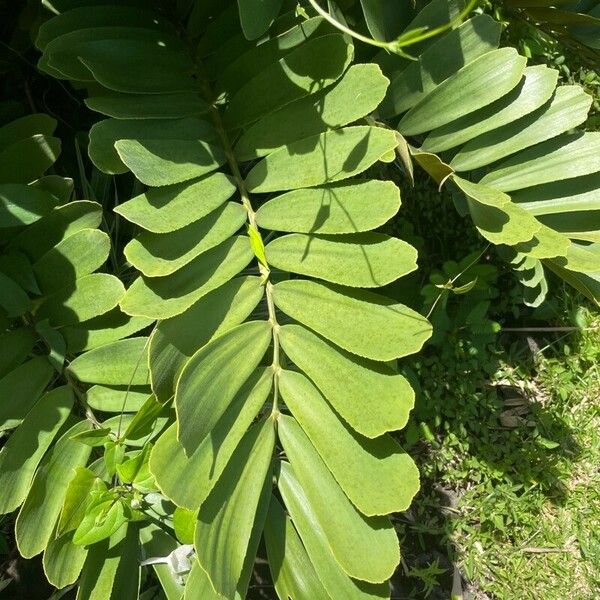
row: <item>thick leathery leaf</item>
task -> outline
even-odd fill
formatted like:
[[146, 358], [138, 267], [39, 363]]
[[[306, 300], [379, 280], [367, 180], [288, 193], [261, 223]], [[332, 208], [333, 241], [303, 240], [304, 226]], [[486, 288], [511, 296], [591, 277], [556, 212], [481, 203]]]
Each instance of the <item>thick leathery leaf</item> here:
[[150, 459], [150, 468], [161, 491], [177, 505], [195, 511], [204, 501], [220, 477], [237, 446], [265, 402], [272, 386], [272, 371], [268, 368], [254, 372], [242, 387], [224, 413], [198, 448], [188, 457], [177, 439], [177, 428], [174, 424], [159, 438], [153, 449]]
[[202, 114], [208, 111], [208, 106], [204, 100], [200, 98], [198, 94], [190, 93], [139, 95], [123, 94], [115, 93], [108, 95], [93, 96], [85, 100], [85, 104], [92, 110], [117, 119], [174, 119], [188, 117]]
[[422, 149], [431, 152], [440, 152], [455, 147], [480, 135], [486, 133], [513, 122], [541, 107], [553, 95], [558, 77], [558, 72], [543, 65], [526, 67], [523, 80], [510, 93], [491, 104], [437, 129], [431, 132], [422, 144]]
[[508, 195], [494, 188], [481, 184], [475, 184], [457, 176], [453, 176], [453, 181], [467, 197], [469, 212], [479, 232], [492, 243], [512, 245], [531, 240], [541, 227], [540, 223], [526, 211], [511, 201]]
[[236, 156], [242, 161], [266, 155], [275, 150], [292, 142], [335, 128], [349, 124], [372, 112], [383, 98], [388, 82], [377, 65], [371, 64], [352, 65], [337, 83], [332, 87], [289, 104], [279, 110], [267, 115], [246, 130], [237, 143], [235, 149]]
[[69, 532], [58, 537], [50, 540], [44, 552], [43, 561], [44, 572], [49, 582], [57, 588], [60, 589], [72, 584], [77, 580], [87, 556], [88, 549], [82, 546], [78, 546], [72, 543], [73, 532]]
[[142, 183], [151, 186], [160, 186], [169, 185], [189, 180], [207, 174], [216, 169], [225, 162], [226, 158], [220, 145], [207, 143], [201, 140], [159, 139], [122, 139], [115, 142], [115, 147], [122, 161]]
[[207, 294], [182, 314], [160, 322], [151, 338], [149, 354], [152, 366], [151, 373], [153, 391], [161, 402], [165, 402], [173, 396], [176, 380], [184, 365], [191, 356], [214, 337], [243, 322], [257, 306], [264, 294], [264, 284], [259, 277], [249, 276], [234, 279]]
[[305, 280], [290, 280], [277, 283], [273, 289], [273, 297], [276, 306], [291, 317], [315, 331], [346, 350], [363, 357], [384, 361], [407, 355], [418, 351], [431, 334], [431, 326], [425, 318], [411, 309], [388, 298], [362, 290], [351, 290], [332, 285], [327, 285]]
[[60, 242], [39, 259], [33, 266], [37, 281], [43, 293], [50, 293], [72, 284], [74, 279], [90, 274], [104, 264], [110, 252], [110, 239], [107, 234], [97, 229], [83, 229]]
[[399, 3], [395, 2], [388, 2], [385, 0], [360, 0], [366, 23], [369, 30], [373, 37], [378, 40], [389, 41], [396, 39], [401, 32], [402, 27], [405, 23], [404, 19], [406, 8]]
[[72, 325], [106, 313], [115, 308], [125, 293], [124, 287], [120, 280], [112, 275], [104, 273], [94, 273], [85, 276], [49, 295], [36, 311], [36, 317], [41, 320], [49, 319], [51, 325], [56, 326]]
[[[317, 516], [320, 525], [323, 529], [337, 561], [347, 574], [354, 578], [373, 583], [383, 582], [391, 576], [400, 560], [398, 542], [393, 526], [386, 517], [367, 517], [360, 514], [350, 502], [296, 421], [291, 417], [280, 415], [278, 421], [279, 436], [292, 467], [306, 495], [310, 506]], [[335, 519], [330, 518], [332, 514], [336, 515]]]
[[0, 431], [16, 427], [34, 405], [53, 376], [53, 368], [45, 357], [37, 356], [15, 368], [0, 380], [0, 424]]
[[93, 385], [86, 393], [86, 400], [90, 407], [96, 410], [107, 412], [134, 412], [140, 409], [151, 393], [149, 386], [130, 386], [126, 385], [116, 386]]
[[258, 193], [280, 191], [320, 185], [345, 179], [362, 172], [372, 165], [384, 155], [395, 148], [397, 144], [394, 132], [380, 127], [356, 126], [327, 132], [294, 142], [272, 153], [252, 168], [245, 181], [250, 191]]
[[76, 325], [61, 328], [61, 333], [66, 341], [69, 352], [74, 353], [90, 350], [121, 339], [138, 332], [150, 325], [154, 321], [143, 317], [132, 317], [121, 312], [118, 307], [109, 312]]
[[[207, 70], [214, 70], [214, 76], [217, 80], [214, 86], [216, 95], [225, 92], [230, 97], [248, 82], [265, 69], [309, 40], [328, 34], [335, 33], [336, 29], [322, 17], [318, 16], [304, 20], [293, 19], [284, 26], [284, 31], [276, 36], [277, 31], [273, 30], [269, 38], [262, 40], [258, 45], [250, 44], [241, 36], [235, 36], [219, 49], [218, 56], [208, 57], [206, 62]], [[222, 59], [222, 64], [217, 66]]]
[[158, 16], [154, 12], [141, 10], [130, 6], [114, 5], [94, 6], [94, 10], [90, 10], [89, 6], [77, 6], [41, 24], [36, 39], [36, 45], [41, 51], [52, 40], [76, 30], [97, 27], [121, 26], [135, 23], [137, 27], [150, 29], [155, 28], [162, 29], [168, 27], [167, 22]]
[[140, 579], [139, 552], [139, 532], [135, 522], [123, 526], [107, 540], [91, 545], [79, 581], [78, 600], [137, 600], [139, 592]]
[[33, 261], [37, 260], [61, 241], [86, 228], [97, 228], [102, 220], [102, 208], [98, 203], [87, 201], [75, 201], [56, 208], [50, 213], [33, 224], [11, 241], [11, 247], [23, 252]]
[[416, 105], [441, 83], [453, 75], [460, 69], [482, 55], [498, 47], [501, 29], [501, 24], [487, 15], [479, 15], [467, 21], [457, 28], [450, 31], [436, 40], [422, 53], [418, 59], [392, 78], [386, 97], [379, 109], [380, 114], [386, 118], [402, 113]]
[[278, 487], [286, 507], [297, 530], [320, 580], [332, 598], [346, 598], [350, 600], [389, 599], [390, 595], [388, 583], [374, 584], [353, 580], [344, 572], [334, 556], [324, 530], [321, 526], [313, 509], [296, 478], [289, 463], [281, 461], [278, 479]]
[[111, 91], [147, 94], [184, 92], [194, 91], [195, 83], [192, 77], [193, 65], [185, 52], [173, 51], [154, 42], [122, 39], [124, 40], [108, 40], [88, 43], [82, 48], [80, 60], [91, 72], [95, 80]]
[[224, 173], [213, 173], [193, 182], [187, 182], [149, 190], [142, 194], [116, 207], [114, 211], [128, 220], [152, 232], [159, 233], [168, 233], [179, 229], [203, 217], [213, 211], [227, 201], [233, 194], [236, 188], [230, 179]]
[[552, 100], [543, 108], [501, 128], [482, 135], [468, 142], [451, 161], [450, 165], [457, 171], [472, 170], [499, 160], [509, 155], [559, 135], [577, 126], [586, 120], [592, 100], [579, 86], [563, 86], [558, 88]]
[[144, 385], [149, 383], [148, 356], [148, 337], [135, 337], [119, 341], [94, 349], [79, 356], [72, 361], [68, 368], [71, 374], [75, 376], [78, 380], [83, 382], [110, 385]]
[[272, 334], [270, 322], [265, 321], [251, 321], [235, 327], [210, 342], [194, 354], [186, 364], [177, 383], [175, 399], [178, 421], [178, 439], [188, 455], [192, 454], [206, 437], [223, 414], [241, 387], [262, 359], [271, 341]]
[[316, 600], [330, 600], [330, 596], [326, 592], [319, 579], [303, 545], [291, 521], [287, 516], [282, 506], [275, 497], [271, 495], [271, 500], [265, 526], [264, 534], [269, 566], [276, 592], [279, 598], [290, 598], [294, 599], [309, 598]]
[[[224, 115], [225, 125], [230, 129], [242, 127], [293, 101], [315, 92], [315, 82], [319, 82], [320, 88], [328, 87], [340, 77], [348, 66], [353, 54], [353, 48], [344, 35], [337, 33], [316, 38], [302, 45], [265, 69], [243, 86], [232, 98]], [[268, 94], [263, 93], [265, 89], [271, 90]]]
[[17, 317], [23, 315], [31, 310], [32, 306], [31, 300], [21, 286], [11, 278], [0, 272], [0, 315], [10, 317]]
[[381, 226], [397, 213], [400, 206], [400, 190], [390, 181], [371, 180], [332, 185], [318, 188], [294, 190], [269, 200], [258, 209], [255, 217], [260, 228], [282, 231], [305, 233], [340, 234], [367, 231]]
[[526, 150], [510, 158], [499, 165], [497, 169], [486, 175], [480, 182], [506, 192], [566, 179], [589, 175], [600, 171], [600, 132], [568, 134]]
[[526, 59], [518, 55], [514, 48], [503, 48], [486, 53], [465, 66], [438, 86], [403, 117], [398, 126], [398, 130], [404, 135], [414, 135], [437, 128], [483, 107], [491, 103], [511, 91], [519, 82], [525, 69]]
[[125, 255], [129, 262], [145, 275], [153, 277], [168, 275], [176, 271], [204, 252], [214, 247], [233, 235], [246, 221], [247, 213], [243, 206], [238, 203], [229, 202], [201, 219], [183, 228], [171, 233], [159, 234], [148, 232], [144, 232], [128, 243], [124, 250]]
[[0, 334], [0, 381], [4, 376], [17, 367], [25, 360], [33, 348], [36, 342], [36, 337], [31, 329], [23, 327], [23, 328], [14, 329]]
[[44, 174], [46, 170], [54, 164], [61, 151], [61, 144], [59, 139], [41, 134], [37, 134], [28, 138], [22, 139], [9, 146], [4, 151], [0, 151], [0, 184], [9, 183], [28, 183]]
[[21, 555], [27, 558], [33, 557], [43, 551], [50, 541], [62, 507], [67, 488], [76, 468], [85, 465], [91, 453], [91, 447], [71, 439], [75, 435], [91, 429], [93, 425], [88, 421], [81, 421], [69, 429], [48, 452], [35, 475], [31, 488], [17, 518], [15, 528], [16, 541]]
[[[370, 516], [387, 514], [406, 510], [419, 487], [419, 477], [417, 468], [412, 460], [388, 434], [371, 440], [363, 437], [349, 429], [339, 418], [311, 382], [302, 374], [284, 370], [279, 375], [279, 389], [286, 404], [311, 441], [344, 492], [361, 513]], [[351, 463], [347, 457], [352, 457]]]
[[166, 140], [169, 144], [174, 141], [188, 141], [192, 142], [201, 139], [212, 140], [216, 135], [213, 128], [207, 122], [197, 118], [186, 118], [166, 121], [154, 119], [134, 120], [129, 119], [125, 120], [107, 119], [94, 124], [90, 130], [89, 154], [92, 161], [101, 171], [111, 174], [127, 173], [128, 167], [121, 159], [115, 147], [115, 143], [119, 140], [151, 140], [157, 142]]
[[21, 425], [8, 440], [0, 453], [0, 487], [3, 491], [0, 497], [0, 513], [4, 514], [13, 511], [23, 502], [28, 492], [38, 464], [70, 413], [74, 399], [72, 391], [67, 387], [61, 387], [53, 390], [44, 395], [33, 407], [24, 419]]
[[574, 180], [563, 180], [525, 189], [511, 194], [511, 199], [533, 215], [539, 215], [557, 213], [565, 214], [571, 212], [591, 210], [600, 210], [600, 171], [591, 175], [580, 177]]
[[291, 234], [275, 239], [266, 246], [265, 250], [268, 264], [282, 270], [318, 278], [331, 282], [354, 287], [381, 287], [415, 270], [417, 254], [416, 250], [406, 242], [383, 234], [369, 232], [343, 236], [327, 237], [298, 234]]
[[114, 41], [118, 44], [120, 40], [126, 39], [130, 42], [139, 41], [144, 42], [177, 52], [185, 48], [181, 40], [175, 36], [161, 31], [136, 27], [123, 27], [113, 28], [98, 27], [89, 29], [80, 29], [55, 39], [46, 46], [44, 54], [38, 65], [40, 69], [59, 79], [67, 79], [85, 82], [94, 82], [94, 77], [91, 71], [80, 58], [86, 55], [90, 46], [95, 50]]
[[218, 482], [200, 509], [195, 536], [195, 544], [198, 560], [208, 575], [215, 590], [229, 599], [234, 597], [242, 571], [246, 554], [252, 554], [248, 548], [257, 513], [262, 512], [258, 504], [267, 500], [262, 493], [268, 479], [275, 438], [273, 422], [269, 419], [251, 428], [242, 440]]
[[241, 26], [246, 38], [250, 40], [256, 39], [263, 35], [268, 29], [278, 14], [282, 4], [282, 0], [237, 0]]
[[0, 151], [4, 150], [14, 143], [37, 134], [52, 136], [56, 128], [57, 124], [56, 120], [42, 113], [23, 116], [0, 127]]
[[25, 184], [2, 184], [0, 187], [0, 228], [8, 228], [31, 224], [50, 213], [59, 202], [57, 198], [46, 192]]
[[121, 302], [121, 308], [125, 313], [136, 316], [146, 316], [152, 318], [165, 319], [180, 314], [209, 292], [231, 279], [249, 264], [254, 255], [247, 236], [236, 236], [200, 256], [173, 274], [159, 278], [139, 278], [133, 282]]

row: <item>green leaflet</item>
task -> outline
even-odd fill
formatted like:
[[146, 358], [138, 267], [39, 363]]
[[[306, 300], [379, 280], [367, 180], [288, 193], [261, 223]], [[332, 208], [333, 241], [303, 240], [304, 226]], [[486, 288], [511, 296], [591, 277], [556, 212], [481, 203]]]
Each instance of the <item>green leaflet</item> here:
[[[346, 495], [361, 513], [368, 516], [380, 515], [403, 511], [408, 508], [419, 487], [419, 473], [413, 461], [390, 436], [384, 435], [372, 440], [365, 438], [354, 432], [341, 422], [339, 418], [311, 382], [300, 373], [284, 370], [279, 374], [279, 386], [283, 399]], [[351, 463], [347, 457], [352, 457]]]
[[52, 212], [40, 219], [11, 241], [10, 247], [23, 252], [34, 262], [54, 247], [61, 241], [86, 228], [97, 228], [102, 221], [102, 209], [98, 203], [87, 201], [76, 201], [55, 208]]
[[206, 294], [229, 280], [247, 266], [254, 256], [248, 238], [244, 236], [236, 236], [208, 251], [171, 275], [159, 278], [147, 278], [141, 277], [134, 281], [121, 301], [121, 308], [125, 313], [136, 316], [145, 316], [150, 318], [165, 319], [182, 313]]
[[93, 82], [94, 78], [89, 68], [86, 67], [81, 58], [86, 56], [90, 47], [95, 48], [102, 42], [118, 41], [126, 38], [131, 41], [144, 41], [176, 51], [183, 49], [182, 42], [175, 36], [158, 30], [135, 27], [98, 27], [71, 32], [51, 41], [44, 49], [44, 55], [40, 60], [38, 65], [40, 69], [59, 79], [68, 79], [85, 82]]
[[[257, 547], [250, 548], [253, 527], [257, 518], [257, 512], [265, 514], [258, 505], [266, 500], [263, 490], [267, 484], [275, 441], [275, 435], [273, 423], [270, 419], [257, 424], [247, 432], [215, 487], [200, 508], [195, 537], [195, 546], [199, 562], [208, 575], [215, 590], [228, 598], [233, 598], [237, 588], [244, 565], [246, 554], [253, 555]], [[263, 523], [256, 523], [259, 528]]]
[[126, 524], [111, 536], [110, 540], [104, 540], [90, 547], [80, 578], [77, 600], [137, 600], [139, 592], [140, 579], [139, 554], [139, 535], [137, 526], [133, 524]]
[[226, 159], [222, 149], [219, 145], [197, 140], [192, 141], [176, 139], [163, 140], [143, 139], [122, 139], [115, 142], [115, 147], [122, 161], [142, 183], [151, 186], [160, 186], [169, 185], [185, 181], [204, 175], [213, 171], [224, 163]]
[[390, 117], [410, 109], [422, 100], [439, 85], [461, 68], [480, 56], [497, 48], [499, 42], [501, 27], [499, 23], [487, 15], [479, 15], [435, 40], [421, 55], [418, 60], [409, 64], [407, 68], [393, 76], [385, 99], [379, 108], [380, 115]]
[[174, 51], [155, 43], [141, 40], [104, 40], [106, 41], [91, 42], [82, 49], [80, 60], [89, 70], [97, 82], [112, 91], [146, 94], [183, 92], [194, 91], [195, 83], [191, 76], [194, 68], [192, 63], [185, 52]]
[[38, 320], [48, 319], [53, 326], [72, 325], [106, 313], [117, 306], [125, 291], [123, 284], [115, 276], [104, 273], [95, 273], [84, 276], [48, 296], [35, 313]]
[[115, 93], [105, 95], [93, 96], [85, 100], [85, 104], [92, 110], [117, 119], [174, 119], [194, 116], [207, 112], [208, 106], [196, 93], [157, 94], [132, 96], [128, 94], [121, 94]]
[[557, 89], [551, 101], [543, 108], [525, 117], [480, 136], [469, 142], [455, 155], [450, 164], [457, 171], [471, 170], [494, 162], [514, 153], [561, 134], [579, 125], [586, 120], [592, 100], [579, 86], [562, 86]]
[[59, 203], [57, 198], [46, 192], [23, 184], [2, 184], [0, 187], [0, 228], [8, 228], [25, 225], [30, 225], [44, 216], [50, 213], [55, 206]]
[[86, 464], [91, 452], [91, 447], [70, 439], [75, 435], [92, 428], [90, 421], [81, 421], [69, 429], [50, 450], [42, 462], [35, 476], [30, 490], [16, 520], [15, 531], [17, 544], [21, 555], [27, 558], [33, 557], [43, 551], [50, 541], [57, 521], [59, 517], [68, 485], [73, 475], [73, 469]]
[[414, 135], [437, 128], [487, 105], [511, 91], [519, 82], [524, 72], [526, 59], [518, 55], [514, 48], [503, 48], [484, 54], [462, 68], [453, 76], [443, 82], [408, 112], [399, 123], [398, 130], [404, 135]]
[[174, 140], [183, 140], [192, 141], [205, 138], [213, 139], [216, 135], [213, 129], [207, 122], [197, 118], [183, 118], [185, 119], [167, 120], [137, 119], [125, 120], [107, 119], [94, 124], [90, 130], [90, 137], [89, 152], [90, 158], [99, 169], [110, 174], [126, 173], [128, 166], [121, 160], [114, 144], [119, 140], [127, 139], [132, 140], [166, 140], [170, 142]]
[[50, 381], [53, 375], [53, 368], [45, 357], [38, 356], [18, 366], [0, 380], [0, 424], [0, 432], [18, 426], [34, 405]]
[[440, 152], [455, 147], [476, 137], [515, 121], [539, 108], [549, 100], [554, 92], [558, 77], [558, 71], [539, 65], [525, 68], [523, 80], [510, 93], [491, 104], [437, 129], [433, 130], [422, 144], [422, 149], [431, 152]]
[[[217, 80], [214, 87], [217, 94], [225, 91], [231, 96], [263, 70], [309, 40], [328, 34], [335, 33], [336, 29], [321, 17], [314, 17], [304, 20], [294, 19], [293, 26], [275, 37], [263, 40], [257, 45], [248, 45], [247, 41], [241, 36], [234, 37], [233, 48], [228, 51], [232, 53], [227, 57], [227, 50], [222, 46], [218, 54], [214, 59], [218, 65], [220, 57], [223, 62], [222, 66], [215, 66], [215, 76]], [[207, 71], [214, 64], [209, 56], [206, 63]]]
[[319, 523], [316, 515], [298, 482], [289, 463], [281, 461], [278, 479], [278, 487], [286, 507], [299, 534], [319, 578], [332, 598], [342, 598], [350, 600], [390, 599], [389, 584], [371, 584], [351, 579], [343, 570], [333, 554], [324, 530]]
[[372, 112], [383, 98], [388, 82], [377, 65], [371, 64], [352, 65], [335, 85], [320, 92], [307, 96], [289, 104], [276, 111], [265, 116], [245, 131], [237, 143], [235, 149], [236, 156], [242, 161], [266, 155], [295, 141], [335, 128], [349, 124]]
[[151, 338], [149, 353], [153, 391], [163, 403], [173, 396], [176, 380], [184, 365], [192, 355], [214, 337], [243, 322], [257, 306], [264, 294], [264, 285], [260, 277], [248, 276], [233, 279], [204, 296], [182, 314], [160, 322]]
[[14, 329], [0, 334], [0, 378], [2, 378], [11, 371], [20, 365], [30, 353], [37, 339], [31, 329], [23, 327], [23, 328]]
[[246, 221], [247, 213], [242, 204], [229, 202], [201, 219], [183, 228], [171, 233], [159, 234], [144, 232], [128, 243], [124, 250], [125, 255], [131, 264], [145, 275], [153, 277], [171, 274], [188, 263], [199, 255], [223, 242], [239, 230]]
[[44, 572], [50, 583], [59, 589], [66, 587], [74, 583], [78, 578], [88, 553], [88, 549], [81, 546], [77, 546], [72, 543], [72, 532], [50, 540], [44, 552], [43, 561]]
[[110, 252], [110, 239], [107, 234], [97, 229], [83, 229], [63, 240], [41, 257], [33, 266], [34, 271], [41, 290], [45, 293], [51, 293], [69, 285], [77, 278], [90, 274], [104, 264]]
[[70, 352], [75, 353], [96, 348], [136, 333], [152, 324], [153, 320], [142, 317], [132, 317], [121, 312], [118, 307], [106, 313], [76, 325], [61, 328], [61, 332], [65, 339]]
[[396, 147], [397, 143], [394, 132], [380, 127], [356, 126], [330, 131], [291, 143], [266, 157], [253, 168], [245, 179], [249, 191], [257, 193], [271, 192], [320, 185], [345, 179], [362, 172]]
[[407, 8], [396, 2], [387, 2], [384, 0], [360, 0], [361, 5], [365, 18], [368, 29], [375, 39], [380, 40], [388, 41], [396, 39], [401, 32], [402, 26], [406, 24], [404, 17]]
[[[347, 574], [354, 578], [373, 583], [383, 582], [391, 576], [400, 560], [398, 543], [393, 526], [386, 517], [365, 517], [356, 510], [345, 495], [308, 439], [294, 419], [281, 414], [278, 420], [279, 436], [292, 467], [305, 493], [309, 503], [326, 535], [330, 546], [337, 561]], [[336, 515], [335, 519], [330, 518], [332, 514]]]
[[504, 192], [508, 192], [541, 184], [593, 174], [600, 171], [600, 132], [568, 134], [526, 150], [512, 157], [500, 164], [498, 168], [481, 179], [480, 183], [494, 187]]
[[510, 197], [494, 188], [480, 184], [475, 184], [454, 175], [452, 180], [468, 198], [468, 207], [472, 218], [479, 232], [492, 243], [512, 245], [531, 240], [541, 226], [539, 222], [516, 204], [512, 203]]
[[308, 598], [316, 600], [331, 600], [322, 585], [295, 529], [278, 500], [272, 495], [266, 522], [264, 535], [269, 565], [278, 597], [297, 599]]
[[61, 151], [61, 142], [56, 138], [41, 134], [37, 134], [28, 138], [22, 139], [7, 147], [4, 151], [0, 151], [0, 184], [9, 183], [27, 183], [43, 175], [46, 170], [54, 164]]
[[95, 6], [93, 11], [87, 6], [79, 6], [75, 5], [62, 14], [52, 18], [41, 24], [35, 43], [39, 49], [43, 50], [50, 41], [76, 30], [94, 27], [123, 26], [133, 23], [142, 28], [166, 28], [167, 24], [164, 19], [157, 17], [156, 13], [128, 6], [111, 5], [103, 6]]
[[597, 191], [600, 187], [600, 172], [581, 177], [574, 180], [563, 180], [525, 189], [511, 194], [512, 200], [535, 216], [554, 213], [566, 215], [566, 213], [590, 210], [600, 210], [600, 198]]
[[106, 412], [134, 412], [139, 410], [147, 399], [150, 394], [150, 389], [147, 387], [130, 387], [127, 385], [109, 387], [101, 385], [94, 385], [85, 394], [87, 403], [94, 409]]
[[17, 317], [23, 315], [31, 310], [31, 302], [25, 291], [12, 279], [6, 276], [4, 273], [0, 272], [0, 307], [2, 310], [2, 314], [8, 317]]
[[[414, 404], [414, 393], [408, 381], [401, 375], [396, 373], [387, 365], [367, 360], [344, 351], [299, 325], [289, 324], [281, 327], [279, 331], [279, 339], [285, 354], [313, 381], [343, 419], [354, 429], [361, 434], [371, 438], [377, 437], [388, 431], [400, 429], [406, 425], [409, 413]], [[364, 391], [369, 389], [369, 394], [374, 400], [370, 401]]]
[[239, 10], [241, 26], [245, 36], [248, 40], [253, 40], [258, 38], [266, 32], [279, 12], [280, 8], [282, 4], [282, 0], [237, 0]]
[[206, 437], [223, 414], [243, 384], [261, 361], [271, 341], [272, 335], [271, 324], [266, 321], [251, 321], [235, 327], [214, 339], [195, 353], [185, 366], [178, 380], [175, 396], [178, 424], [178, 439], [188, 455], [192, 454]]
[[118, 341], [95, 349], [81, 355], [71, 362], [68, 368], [71, 374], [75, 376], [79, 381], [91, 383], [114, 385], [143, 385], [149, 383], [148, 359], [148, 337], [137, 337]]
[[271, 390], [273, 377], [270, 369], [266, 368], [254, 372], [247, 380], [224, 413], [198, 448], [188, 457], [177, 439], [177, 425], [173, 425], [158, 439], [150, 458], [150, 467], [157, 484], [164, 494], [179, 506], [195, 511], [204, 501], [221, 475], [238, 444], [264, 404]]
[[88, 508], [95, 497], [107, 490], [107, 485], [90, 470], [84, 467], [76, 468], [73, 478], [70, 481], [66, 491], [65, 498], [57, 527], [57, 535], [59, 536], [67, 532], [74, 531], [80, 524], [85, 517]]
[[414, 248], [402, 240], [378, 233], [362, 233], [345, 236], [325, 237], [299, 234], [292, 234], [277, 238], [268, 244], [265, 250], [269, 265], [290, 272], [318, 278], [334, 283], [355, 287], [381, 287], [415, 270], [417, 254]]
[[4, 514], [15, 510], [24, 500], [28, 492], [38, 464], [70, 413], [74, 399], [72, 392], [69, 387], [60, 387], [49, 392], [38, 401], [24, 419], [22, 424], [10, 437], [0, 453], [0, 487], [2, 491], [0, 498], [0, 513]]
[[196, 181], [148, 190], [144, 193], [116, 207], [115, 211], [130, 221], [137, 224], [143, 228], [156, 233], [168, 233], [182, 228], [212, 212], [228, 200], [233, 194], [236, 188], [230, 178], [222, 173], [213, 173]]
[[370, 180], [332, 185], [318, 188], [294, 190], [273, 198], [261, 206], [256, 213], [256, 221], [261, 228], [281, 231], [305, 233], [340, 234], [367, 231], [381, 226], [397, 213], [400, 206], [400, 192], [396, 185], [389, 181]]
[[276, 306], [290, 316], [346, 350], [363, 357], [384, 361], [407, 355], [418, 351], [431, 334], [431, 326], [425, 318], [407, 307], [392, 300], [371, 292], [343, 288], [329, 284], [327, 285], [305, 280], [290, 280], [277, 283], [273, 289], [273, 296]]
[[[322, 88], [329, 86], [341, 76], [349, 64], [353, 54], [353, 47], [342, 34], [335, 33], [310, 40], [264, 69], [234, 94], [224, 115], [224, 122], [228, 129], [240, 128], [289, 103], [315, 91], [315, 81]], [[264, 89], [269, 89], [271, 93], [265, 94]], [[328, 60], [321, 60], [324, 55]]]
[[0, 152], [4, 150], [14, 143], [38, 134], [48, 136], [52, 136], [55, 131], [57, 124], [56, 120], [42, 113], [23, 116], [0, 127]]

